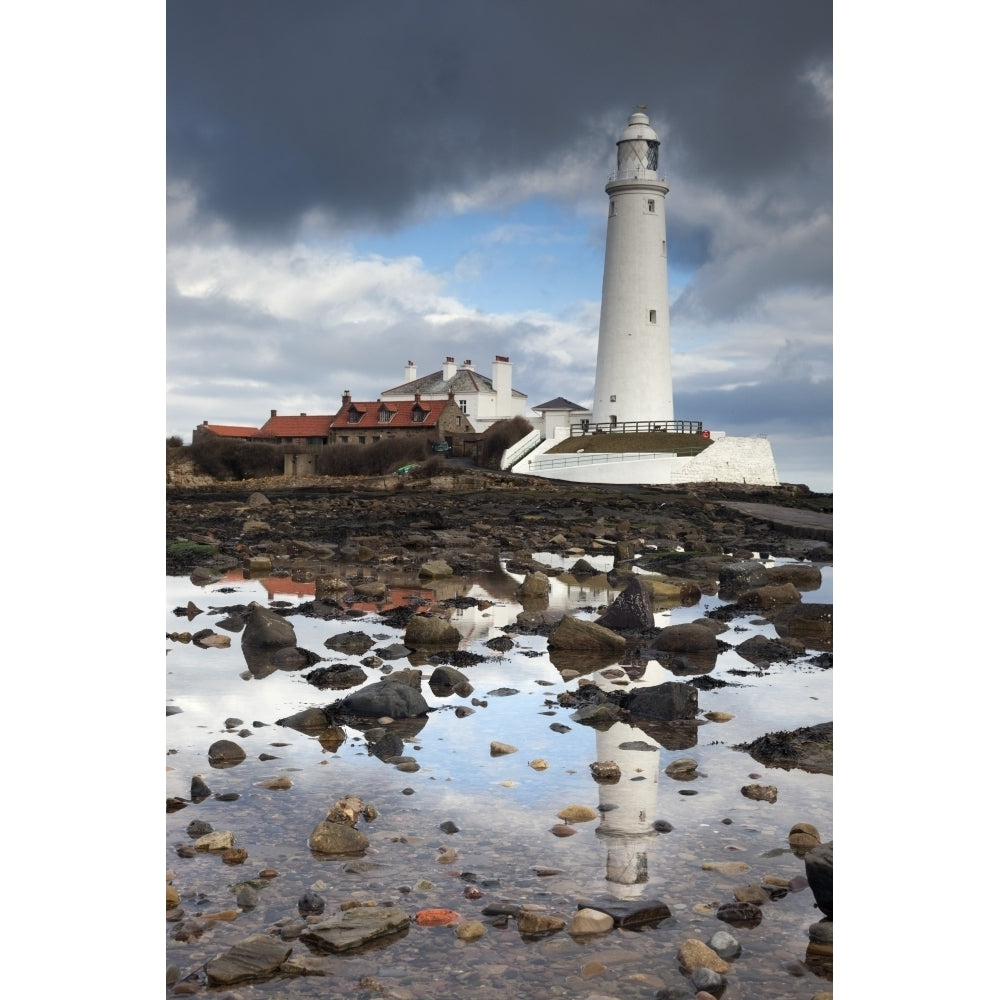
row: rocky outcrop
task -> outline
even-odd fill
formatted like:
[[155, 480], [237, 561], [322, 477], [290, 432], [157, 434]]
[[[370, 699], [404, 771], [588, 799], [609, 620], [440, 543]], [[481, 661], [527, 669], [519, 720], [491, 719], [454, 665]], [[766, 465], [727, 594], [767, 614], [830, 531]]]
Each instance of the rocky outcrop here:
[[833, 774], [833, 722], [828, 722], [788, 732], [784, 731], [767, 734], [747, 744], [736, 745], [733, 749], [749, 753], [753, 759], [769, 767], [776, 767], [788, 770], [795, 768], [815, 773]]

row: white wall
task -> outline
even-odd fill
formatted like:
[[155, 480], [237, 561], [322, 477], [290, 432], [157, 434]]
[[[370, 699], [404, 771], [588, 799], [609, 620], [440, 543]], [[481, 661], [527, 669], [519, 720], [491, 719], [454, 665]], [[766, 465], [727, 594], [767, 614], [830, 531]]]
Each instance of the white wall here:
[[[654, 456], [634, 457], [612, 454], [607, 456], [607, 461], [598, 461], [603, 457], [592, 453], [579, 456], [580, 465], [546, 468], [545, 453], [558, 442], [546, 441], [537, 449], [513, 467], [512, 472], [574, 482], [614, 484], [677, 484], [693, 482], [722, 482], [761, 485], [780, 485], [769, 441], [765, 437], [744, 438], [724, 436], [695, 457], [680, 457], [658, 454]], [[549, 456], [549, 461], [575, 458], [571, 455]]]

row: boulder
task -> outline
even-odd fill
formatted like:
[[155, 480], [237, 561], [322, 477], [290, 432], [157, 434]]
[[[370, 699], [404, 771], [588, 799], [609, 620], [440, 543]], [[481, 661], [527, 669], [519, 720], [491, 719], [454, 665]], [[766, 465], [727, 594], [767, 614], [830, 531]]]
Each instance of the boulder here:
[[459, 631], [451, 624], [435, 616], [423, 614], [418, 614], [413, 616], [407, 625], [404, 637], [404, 643], [409, 647], [416, 649], [436, 649], [457, 648], [461, 638]]
[[349, 854], [354, 855], [363, 853], [369, 845], [369, 840], [365, 835], [350, 825], [323, 820], [314, 827], [309, 837], [308, 844], [310, 849], [319, 853], [338, 855]]
[[809, 850], [804, 857], [806, 876], [818, 907], [826, 917], [833, 918], [833, 842], [829, 841]]
[[277, 649], [297, 646], [297, 641], [293, 627], [284, 617], [254, 601], [249, 606], [246, 625], [242, 633], [241, 643], [244, 648], [259, 649]]
[[800, 563], [791, 563], [772, 567], [767, 570], [769, 582], [773, 584], [791, 583], [800, 591], [810, 591], [819, 589], [822, 584], [822, 574], [820, 569], [814, 566]]
[[216, 768], [224, 768], [237, 765], [246, 759], [246, 752], [234, 741], [222, 739], [215, 742], [209, 747], [208, 754], [210, 765]]
[[445, 697], [453, 693], [471, 693], [471, 686], [469, 680], [461, 671], [446, 665], [439, 665], [434, 670], [429, 680], [429, 687], [434, 694], [439, 697]]
[[538, 599], [547, 597], [551, 588], [550, 580], [545, 572], [532, 572], [527, 575], [517, 589], [516, 594], [519, 600], [530, 599]]
[[422, 578], [441, 579], [453, 576], [454, 570], [448, 563], [443, 560], [438, 559], [429, 561], [425, 563], [420, 567], [418, 575]]
[[737, 609], [768, 612], [785, 605], [801, 602], [801, 595], [792, 583], [782, 584], [771, 584], [746, 590], [739, 595], [736, 602]]
[[710, 629], [700, 625], [690, 623], [670, 626], [660, 631], [650, 645], [653, 649], [671, 652], [694, 653], [716, 653], [718, 648], [715, 633]]
[[746, 640], [735, 647], [738, 654], [749, 662], [759, 665], [765, 665], [775, 662], [788, 662], [804, 655], [806, 649], [803, 643], [795, 639], [779, 640], [769, 639], [762, 635], [758, 635]]
[[549, 649], [579, 652], [603, 652], [617, 655], [624, 651], [626, 642], [624, 638], [611, 630], [593, 622], [565, 615], [550, 635], [548, 641]]
[[753, 587], [765, 586], [769, 580], [767, 568], [761, 563], [754, 560], [735, 560], [720, 565], [718, 570], [719, 588], [720, 594], [724, 596], [733, 596]]
[[622, 705], [630, 714], [638, 717], [668, 721], [687, 720], [694, 719], [698, 710], [698, 690], [690, 684], [679, 682], [665, 682], [651, 687], [634, 689], [625, 695]]
[[833, 641], [833, 605], [822, 603], [801, 603], [781, 608], [771, 619], [778, 635], [783, 638], [790, 637], [802, 640], [810, 649], [831, 650]]
[[596, 620], [596, 624], [609, 629], [622, 631], [648, 629], [654, 626], [654, 614], [649, 594], [638, 578], [633, 577], [618, 595], [605, 613]]
[[328, 710], [334, 714], [347, 714], [375, 718], [389, 717], [394, 719], [409, 718], [425, 714], [431, 709], [421, 693], [408, 685], [387, 681], [378, 681], [348, 695], [340, 702]]

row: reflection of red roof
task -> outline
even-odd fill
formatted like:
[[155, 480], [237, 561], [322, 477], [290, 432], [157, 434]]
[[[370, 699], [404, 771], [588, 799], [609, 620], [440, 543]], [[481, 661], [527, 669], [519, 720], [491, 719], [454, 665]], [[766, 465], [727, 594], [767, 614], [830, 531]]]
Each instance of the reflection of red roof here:
[[230, 426], [226, 425], [206, 424], [202, 424], [200, 429], [209, 431], [218, 436], [223, 437], [235, 437], [244, 438], [261, 436], [261, 432], [254, 427]]
[[261, 436], [286, 437], [327, 437], [333, 417], [329, 415], [314, 415], [280, 416], [276, 415], [269, 418], [260, 431]]
[[[242, 583], [250, 581], [258, 583], [265, 589], [269, 600], [274, 600], [284, 597], [315, 598], [315, 582], [296, 582], [290, 577], [267, 576], [263, 577], [246, 577], [242, 569], [231, 569], [218, 582], [224, 584]], [[346, 602], [352, 609], [367, 612], [378, 612], [405, 606], [430, 603], [434, 598], [434, 592], [428, 589], [409, 587], [388, 587], [385, 599], [381, 602], [370, 599], [354, 600], [351, 591], [344, 591]]]
[[[390, 403], [379, 401], [353, 401], [344, 405], [331, 422], [334, 428], [412, 428], [435, 427], [450, 400], [421, 400], [419, 401], [401, 401]], [[383, 410], [389, 419], [380, 419], [380, 414]], [[423, 419], [419, 419], [419, 414], [423, 414]]]

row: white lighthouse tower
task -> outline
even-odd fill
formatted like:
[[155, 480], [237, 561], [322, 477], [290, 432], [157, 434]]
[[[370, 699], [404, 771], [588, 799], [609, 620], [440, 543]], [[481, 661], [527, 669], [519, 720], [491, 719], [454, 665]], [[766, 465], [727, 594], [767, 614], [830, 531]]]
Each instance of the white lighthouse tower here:
[[617, 167], [605, 189], [609, 197], [609, 209], [592, 422], [616, 426], [637, 421], [663, 423], [674, 419], [670, 355], [665, 210], [666, 183], [658, 168], [659, 141], [644, 111], [633, 112], [617, 143]]

